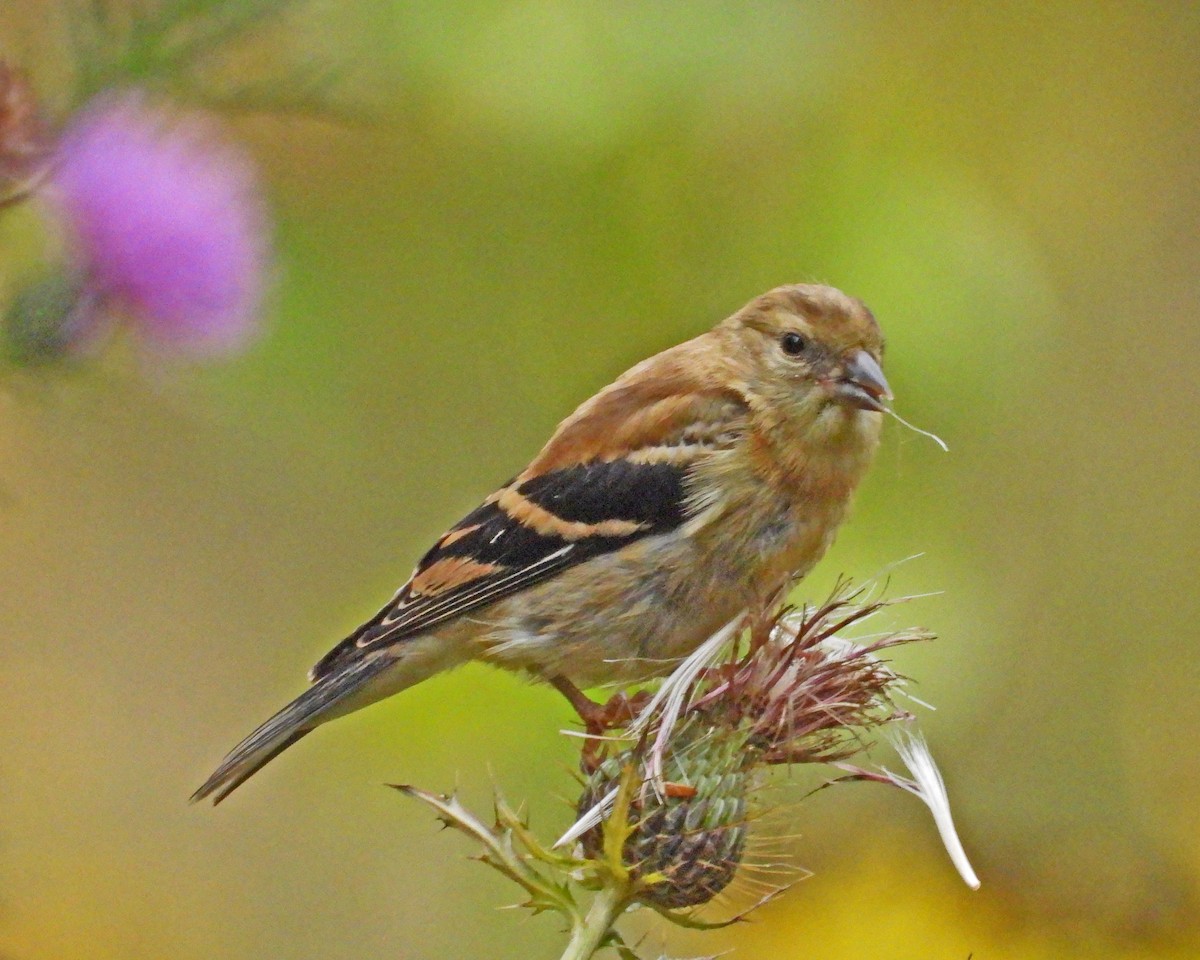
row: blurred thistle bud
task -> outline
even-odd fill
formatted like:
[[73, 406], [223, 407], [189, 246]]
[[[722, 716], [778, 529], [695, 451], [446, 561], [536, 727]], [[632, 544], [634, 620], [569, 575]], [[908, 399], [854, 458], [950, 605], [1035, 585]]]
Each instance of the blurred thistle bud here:
[[27, 183], [44, 167], [51, 151], [51, 137], [49, 127], [41, 112], [32, 87], [25, 73], [0, 60], [0, 203], [17, 199], [25, 193]]
[[142, 339], [164, 351], [196, 355], [227, 353], [242, 347], [257, 330], [267, 282], [268, 230], [252, 163], [244, 153], [222, 139], [208, 116], [176, 114], [136, 93], [101, 95], [67, 122], [53, 157], [52, 196], [65, 226], [74, 270], [86, 279], [89, 298], [105, 311], [119, 313]]
[[3, 346], [6, 359], [19, 366], [39, 366], [61, 360], [69, 355], [78, 353], [80, 345], [88, 341], [95, 326], [96, 314], [84, 278], [68, 269], [60, 267], [44, 271], [20, 288], [5, 309], [3, 321]]

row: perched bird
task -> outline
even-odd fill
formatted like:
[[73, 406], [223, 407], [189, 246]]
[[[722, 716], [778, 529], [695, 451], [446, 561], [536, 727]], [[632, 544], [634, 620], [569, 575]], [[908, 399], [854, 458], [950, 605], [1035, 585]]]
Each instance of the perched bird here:
[[416, 684], [436, 673], [472, 659], [526, 672], [561, 689], [586, 719], [593, 705], [578, 688], [661, 676], [742, 611], [761, 610], [792, 578], [807, 573], [829, 546], [878, 442], [889, 387], [880, 366], [884, 340], [873, 316], [861, 302], [825, 285], [792, 285], [764, 293], [710, 331], [637, 364], [569, 415], [529, 466], [439, 538], [387, 606], [322, 658], [310, 672], [311, 687], [236, 746], [192, 798], [219, 801], [275, 756], [319, 725]]

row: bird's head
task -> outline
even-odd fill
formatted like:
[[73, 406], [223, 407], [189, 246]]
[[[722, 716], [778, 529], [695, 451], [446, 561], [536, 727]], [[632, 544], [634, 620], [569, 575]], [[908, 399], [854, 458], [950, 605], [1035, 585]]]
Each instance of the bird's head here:
[[881, 368], [884, 340], [874, 317], [862, 302], [826, 285], [785, 285], [757, 297], [721, 325], [723, 335], [733, 341], [731, 353], [737, 358], [740, 376], [750, 392], [783, 420], [806, 426], [819, 424], [832, 430], [855, 423], [878, 429], [879, 413], [892, 394]]

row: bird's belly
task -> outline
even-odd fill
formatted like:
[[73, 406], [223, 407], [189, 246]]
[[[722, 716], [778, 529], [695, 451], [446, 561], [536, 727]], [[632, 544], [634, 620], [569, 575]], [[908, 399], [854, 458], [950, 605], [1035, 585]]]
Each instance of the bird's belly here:
[[521, 595], [500, 602], [483, 615], [487, 628], [477, 635], [477, 657], [501, 666], [525, 669], [544, 677], [564, 675], [580, 686], [639, 680], [663, 674], [747, 606], [749, 597], [740, 579], [718, 561], [706, 560], [691, 539], [668, 535], [651, 537], [616, 554], [594, 558]]
[[596, 558], [518, 596], [502, 601], [482, 615], [484, 629], [475, 635], [476, 657], [501, 666], [523, 669], [544, 677], [564, 675], [580, 686], [633, 681], [663, 675], [710, 636], [743, 611], [761, 602], [802, 561], [794, 547], [797, 532], [793, 525], [782, 522], [773, 528], [760, 528], [761, 536], [744, 550], [724, 550], [677, 533], [653, 537], [613, 554]]

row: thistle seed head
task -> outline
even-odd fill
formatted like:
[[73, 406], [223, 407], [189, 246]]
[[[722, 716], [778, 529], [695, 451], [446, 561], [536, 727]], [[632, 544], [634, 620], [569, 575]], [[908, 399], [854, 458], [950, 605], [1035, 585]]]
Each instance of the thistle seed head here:
[[751, 630], [747, 647], [714, 643], [708, 663], [688, 663], [673, 674], [631, 723], [617, 723], [605, 733], [606, 754], [596, 760], [593, 744], [585, 750], [584, 769], [587, 774], [574, 834], [588, 859], [599, 859], [621, 805], [613, 801], [626, 770], [639, 786], [624, 807], [627, 813], [620, 859], [639, 887], [638, 900], [665, 909], [704, 905], [729, 885], [744, 856], [755, 789], [765, 781], [762, 771], [773, 764], [832, 763], [846, 760], [868, 747], [872, 728], [911, 717], [893, 703], [893, 694], [904, 682], [878, 655], [883, 648], [930, 637], [924, 630], [904, 630], [863, 645], [840, 637], [839, 632], [882, 609], [883, 601], [861, 602], [862, 594], [843, 587], [821, 607], [773, 614], [762, 629]]
[[[679, 734], [670, 757], [669, 782], [662, 793], [647, 789], [637, 791], [630, 802], [622, 860], [641, 889], [638, 900], [667, 909], [697, 906], [708, 902], [729, 885], [743, 856], [747, 837], [747, 798], [753, 762], [744, 742], [734, 737], [713, 736], [711, 728], [694, 718]], [[577, 809], [581, 816], [619, 786], [624, 768], [639, 761], [637, 749], [631, 749], [604, 759], [588, 779]], [[602, 855], [603, 827], [597, 824], [580, 837], [585, 857], [596, 859]]]

